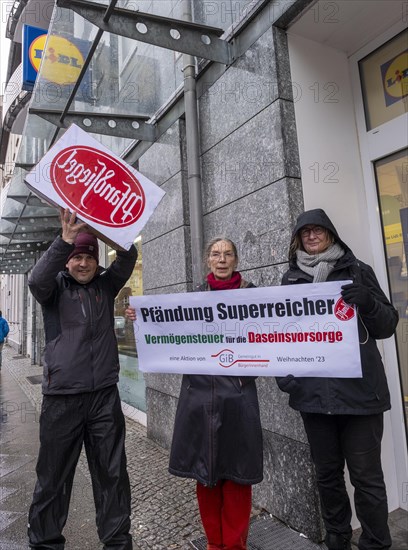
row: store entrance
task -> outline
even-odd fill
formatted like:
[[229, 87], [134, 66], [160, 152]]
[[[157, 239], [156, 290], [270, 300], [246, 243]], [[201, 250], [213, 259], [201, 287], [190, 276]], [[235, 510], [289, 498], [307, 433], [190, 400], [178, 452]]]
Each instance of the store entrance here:
[[391, 398], [392, 408], [384, 417], [390, 420], [390, 430], [385, 429], [383, 444], [383, 463], [385, 472], [395, 470], [395, 477], [389, 475], [387, 485], [390, 509], [397, 507], [407, 510], [408, 465], [407, 440], [408, 352], [407, 348], [408, 282], [407, 274], [408, 216], [408, 156], [407, 143], [408, 127], [407, 123], [408, 99], [405, 72], [400, 67], [407, 67], [408, 55], [406, 48], [408, 33], [406, 26], [399, 22], [365, 46], [350, 58], [350, 69], [352, 74], [356, 116], [367, 206], [367, 223], [370, 230], [369, 241], [373, 251], [373, 267], [384, 289], [388, 288], [391, 301], [398, 310], [400, 318], [395, 337], [377, 343], [384, 361]]
[[408, 419], [408, 348], [407, 344], [408, 310], [408, 278], [407, 267], [408, 245], [408, 148], [378, 161], [374, 162], [375, 171], [379, 201], [388, 274], [392, 303], [398, 309], [400, 320], [397, 328], [396, 337], [398, 351], [400, 372], [406, 420]]

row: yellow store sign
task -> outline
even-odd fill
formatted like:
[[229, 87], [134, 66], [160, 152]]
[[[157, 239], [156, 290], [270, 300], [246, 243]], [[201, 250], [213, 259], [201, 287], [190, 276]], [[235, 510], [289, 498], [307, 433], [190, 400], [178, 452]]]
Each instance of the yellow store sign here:
[[40, 65], [42, 61], [42, 67], [41, 76], [50, 82], [58, 84], [72, 84], [76, 82], [84, 63], [84, 58], [77, 46], [66, 38], [54, 35], [49, 36], [47, 42], [47, 35], [41, 35], [31, 43], [29, 53], [29, 57], [32, 64], [38, 72]]
[[384, 227], [384, 231], [386, 243], [387, 245], [402, 242], [402, 228], [401, 223], [394, 223], [396, 224], [385, 225]]

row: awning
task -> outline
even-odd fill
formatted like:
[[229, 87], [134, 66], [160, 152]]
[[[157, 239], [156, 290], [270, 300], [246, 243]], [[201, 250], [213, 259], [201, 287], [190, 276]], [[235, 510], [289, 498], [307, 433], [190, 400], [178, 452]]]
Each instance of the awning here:
[[[0, 272], [24, 273], [31, 268], [36, 258], [34, 251], [47, 247], [59, 230], [59, 212], [54, 208], [48, 207], [32, 194], [24, 183], [24, 173], [35, 165], [72, 122], [79, 125], [117, 154], [133, 164], [141, 153], [162, 135], [183, 113], [183, 63], [181, 51], [196, 56], [201, 67], [211, 61], [227, 65], [233, 61], [236, 54], [234, 43], [223, 38], [224, 32], [245, 17], [246, 2], [235, 2], [235, 9], [228, 9], [228, 3], [159, 0], [159, 2], [119, 0], [92, 2], [81, 0], [57, 0], [44, 49], [40, 68], [32, 95], [17, 161], [17, 168], [7, 194], [0, 222], [5, 225], [0, 248]], [[259, 0], [258, 6], [267, 3]]]

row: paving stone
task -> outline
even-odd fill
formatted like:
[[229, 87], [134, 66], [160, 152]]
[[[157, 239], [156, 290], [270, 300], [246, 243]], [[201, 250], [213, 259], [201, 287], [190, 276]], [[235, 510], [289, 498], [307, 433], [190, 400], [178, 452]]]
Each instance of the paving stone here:
[[[38, 447], [38, 422], [42, 397], [40, 384], [31, 384], [27, 377], [40, 376], [43, 368], [31, 364], [30, 358], [13, 360], [13, 350], [6, 346], [3, 350], [3, 369], [0, 373], [0, 550], [21, 550], [26, 548], [26, 536], [27, 514], [35, 481], [35, 466]], [[146, 428], [128, 417], [126, 423], [127, 433], [126, 448], [129, 474], [132, 491], [132, 533], [135, 550], [190, 550], [194, 548], [205, 548], [205, 541], [195, 498], [195, 481], [170, 475], [167, 470], [169, 452], [147, 438]], [[95, 524], [95, 516], [90, 477], [84, 452], [80, 458], [74, 483], [69, 517], [64, 533], [67, 538], [66, 550], [101, 550], [102, 546], [98, 541]], [[398, 545], [391, 548], [408, 550], [406, 546], [400, 546], [407, 531], [407, 513], [401, 510], [390, 515], [390, 526], [396, 530], [396, 541]], [[280, 547], [293, 549], [293, 531], [282, 525], [280, 538], [287, 545]], [[298, 539], [296, 548], [308, 549], [312, 547], [324, 550], [324, 545], [314, 545], [307, 539]], [[257, 546], [256, 550], [268, 550], [268, 546]], [[254, 508], [253, 515], [258, 516], [261, 511]]]
[[[126, 419], [127, 438], [126, 445], [128, 468], [132, 491], [132, 533], [135, 550], [180, 550], [189, 548], [189, 539], [202, 537], [203, 533], [195, 499], [195, 481], [173, 477], [167, 472], [168, 452], [147, 438], [146, 428], [130, 419]], [[41, 375], [42, 368], [31, 364], [30, 359], [13, 360], [13, 349], [5, 347], [3, 351], [3, 367], [9, 376], [7, 402], [4, 398], [0, 404], [0, 427], [0, 549], [23, 548], [22, 543], [25, 539], [28, 507], [30, 503], [35, 480], [35, 465], [38, 448], [38, 421], [42, 398], [40, 384], [33, 385], [29, 380]], [[64, 533], [67, 537], [67, 550], [100, 549], [101, 545], [97, 541], [91, 485], [86, 458], [82, 452], [78, 465], [80, 476], [74, 485], [69, 518]], [[32, 471], [24, 475], [25, 492], [13, 485], [10, 476], [21, 472], [21, 468], [28, 464]], [[22, 448], [30, 444], [30, 454], [13, 457], [11, 444]], [[8, 391], [13, 379], [24, 392], [27, 399], [20, 393], [13, 398]], [[84, 538], [84, 530], [94, 534], [91, 541]], [[9, 528], [14, 524], [14, 531], [11, 536]], [[14, 493], [14, 503], [9, 502]]]

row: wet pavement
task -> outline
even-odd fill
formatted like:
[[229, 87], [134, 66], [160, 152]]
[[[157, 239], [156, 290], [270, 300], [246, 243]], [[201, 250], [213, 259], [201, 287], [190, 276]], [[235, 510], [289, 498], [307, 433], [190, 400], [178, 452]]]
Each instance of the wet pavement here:
[[[27, 549], [27, 516], [36, 479], [35, 470], [38, 450], [39, 414], [41, 399], [41, 367], [30, 365], [30, 359], [18, 357], [10, 347], [4, 347], [3, 352], [3, 365], [0, 375], [0, 550], [18, 550]], [[190, 549], [188, 541], [203, 536], [195, 499], [195, 484], [192, 480], [176, 478], [167, 473], [168, 453], [146, 437], [146, 428], [127, 418], [127, 444], [128, 468], [132, 491], [132, 532], [135, 550]], [[102, 549], [96, 531], [94, 506], [90, 480], [84, 452], [77, 467], [68, 519], [64, 532], [67, 550]]]
[[[35, 468], [38, 449], [38, 427], [39, 413], [34, 405], [21, 389], [9, 371], [3, 356], [3, 366], [1, 371], [0, 386], [1, 415], [0, 434], [0, 548], [4, 550], [20, 550], [28, 547], [26, 535], [27, 527], [27, 515], [35, 483]], [[65, 535], [72, 543], [69, 548], [81, 550], [85, 548], [99, 549], [99, 542], [95, 529], [89, 527], [94, 522], [93, 501], [89, 481], [79, 468], [75, 480], [69, 519]]]
[[[0, 375], [0, 550], [28, 550], [26, 533], [27, 529], [27, 517], [35, 482], [35, 470], [38, 448], [39, 413], [41, 400], [41, 368], [31, 364], [30, 359], [18, 356], [12, 348], [5, 346], [3, 350], [3, 365]], [[167, 473], [168, 453], [146, 437], [146, 429], [135, 421], [127, 419], [127, 443], [128, 468], [132, 490], [132, 533], [135, 550], [150, 550], [201, 549], [206, 547], [195, 499], [195, 481], [174, 477]], [[90, 480], [85, 457], [81, 455], [75, 477], [69, 517], [64, 532], [67, 550], [102, 549], [96, 533], [94, 505]], [[254, 517], [250, 532], [248, 550], [324, 550], [326, 546], [315, 544], [285, 526], [266, 512]], [[400, 509], [389, 515], [394, 542], [392, 550], [408, 550], [408, 514]]]

